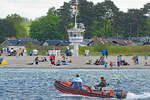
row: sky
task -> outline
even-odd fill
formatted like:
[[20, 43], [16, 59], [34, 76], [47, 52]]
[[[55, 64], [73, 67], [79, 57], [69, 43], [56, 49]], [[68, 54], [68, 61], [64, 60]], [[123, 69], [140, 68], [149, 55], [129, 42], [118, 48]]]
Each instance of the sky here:
[[[68, 2], [71, 0], [0, 0], [0, 18], [5, 18], [8, 14], [12, 14], [16, 13], [23, 17], [28, 17], [26, 18], [33, 19], [38, 18], [42, 16], [46, 15], [47, 12], [49, 8], [53, 7], [58, 8], [63, 5], [64, 2]], [[148, 3], [149, 2], [150, 4], [150, 0], [112, 0], [115, 4], [120, 10], [121, 11], [122, 11], [126, 12], [128, 9], [135, 8], [140, 9], [138, 8], [143, 8], [144, 4]], [[102, 2], [105, 0], [89, 0], [87, 1], [92, 1], [95, 5], [98, 2]]]

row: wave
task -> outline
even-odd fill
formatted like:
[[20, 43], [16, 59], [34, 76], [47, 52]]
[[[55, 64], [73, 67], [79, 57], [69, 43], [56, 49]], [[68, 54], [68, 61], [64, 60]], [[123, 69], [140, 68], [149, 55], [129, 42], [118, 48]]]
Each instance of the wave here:
[[66, 94], [60, 94], [56, 97], [59, 98], [83, 98], [85, 96], [78, 95]]
[[81, 95], [77, 95], [65, 94], [59, 94], [59, 96], [64, 97], [62, 96], [66, 97], [69, 96], [67, 97], [72, 97], [76, 96], [77, 97], [83, 97]]
[[132, 100], [143, 99], [150, 98], [150, 93], [146, 93], [138, 94], [132, 93], [128, 93], [127, 96], [127, 100], [130, 99], [128, 100]]

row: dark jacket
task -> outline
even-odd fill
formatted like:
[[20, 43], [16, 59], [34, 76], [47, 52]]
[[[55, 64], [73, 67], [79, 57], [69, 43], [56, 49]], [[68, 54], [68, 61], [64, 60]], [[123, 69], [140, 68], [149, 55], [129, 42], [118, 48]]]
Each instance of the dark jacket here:
[[96, 85], [98, 87], [106, 87], [107, 85], [106, 81], [104, 80], [102, 80], [100, 84]]

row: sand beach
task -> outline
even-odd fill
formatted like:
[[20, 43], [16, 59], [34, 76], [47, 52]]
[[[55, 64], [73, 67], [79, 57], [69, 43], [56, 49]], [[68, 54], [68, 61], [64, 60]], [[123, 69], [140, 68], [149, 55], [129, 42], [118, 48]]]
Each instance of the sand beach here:
[[[129, 63], [131, 65], [125, 66], [119, 66], [121, 67], [114, 66], [111, 68], [109, 65], [110, 61], [116, 62], [117, 60], [117, 56], [110, 56], [105, 60], [109, 63], [108, 64], [107, 68], [104, 67], [104, 65], [94, 65], [94, 64], [89, 65], [85, 64], [88, 62], [88, 58], [87, 56], [71, 57], [69, 58], [72, 59], [72, 64], [66, 65], [57, 66], [51, 65], [49, 61], [49, 57], [47, 55], [46, 57], [48, 61], [49, 62], [41, 62], [37, 65], [32, 65], [31, 62], [32, 64], [35, 58], [35, 56], [18, 56], [20, 57], [12, 56], [3, 56], [3, 58], [10, 64], [6, 65], [1, 65], [0, 68], [33, 68], [37, 69], [35, 68], [41, 69], [150, 69], [150, 65], [144, 66], [144, 63], [147, 61], [149, 65], [150, 63], [150, 58], [149, 56], [147, 60], [145, 60], [144, 61], [144, 56], [139, 56], [139, 64], [135, 65], [132, 59], [132, 56], [123, 56], [123, 59]], [[99, 58], [99, 56], [92, 56], [92, 63], [94, 63], [97, 58]], [[60, 57], [56, 57], [56, 60], [60, 59]], [[43, 56], [39, 56], [39, 58], [41, 57]]]

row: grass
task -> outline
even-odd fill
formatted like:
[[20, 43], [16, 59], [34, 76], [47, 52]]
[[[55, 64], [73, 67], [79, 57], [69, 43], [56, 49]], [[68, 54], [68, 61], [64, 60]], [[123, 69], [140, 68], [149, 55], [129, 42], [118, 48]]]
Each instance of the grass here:
[[[101, 50], [104, 49], [108, 51], [109, 55], [125, 55], [130, 56], [138, 54], [139, 55], [149, 55], [150, 57], [150, 46], [120, 46], [104, 45], [97, 45], [97, 46], [81, 47], [79, 47], [79, 53], [80, 55], [84, 55], [84, 52], [85, 50], [89, 50], [90, 51], [90, 55], [95, 56], [100, 56], [101, 54]], [[66, 46], [34, 46], [30, 44], [30, 45], [25, 46], [27, 47], [27, 49], [28, 55], [33, 49], [37, 49], [39, 51], [39, 55], [47, 55], [48, 50], [53, 50], [53, 49], [57, 50], [61, 50], [63, 54], [66, 49]], [[72, 49], [73, 49], [73, 47], [69, 47]]]
[[132, 55], [137, 55], [135, 54], [142, 55], [149, 55], [150, 57], [150, 46], [119, 46], [105, 45], [96, 45], [98, 46], [90, 47], [80, 47], [79, 52], [79, 53], [83, 55], [84, 54], [84, 50], [89, 50], [91, 55], [96, 55], [94, 56], [99, 55], [101, 55], [101, 50], [104, 49], [108, 51], [109, 55], [119, 55], [119, 54], [131, 56]]

